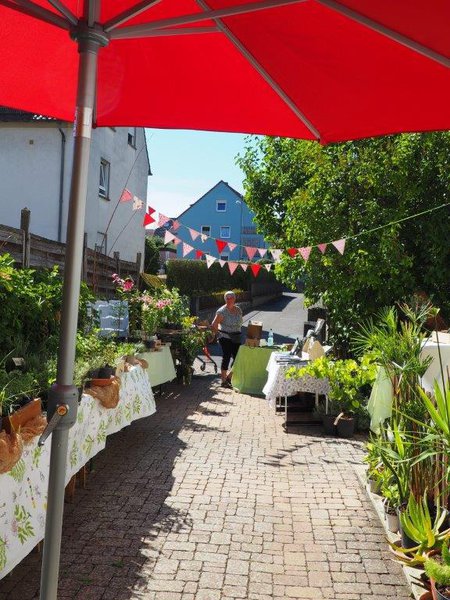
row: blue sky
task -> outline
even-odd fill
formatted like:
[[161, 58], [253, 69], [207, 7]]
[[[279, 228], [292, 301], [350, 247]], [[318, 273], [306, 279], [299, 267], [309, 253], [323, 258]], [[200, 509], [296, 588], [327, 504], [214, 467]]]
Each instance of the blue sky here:
[[237, 190], [242, 193], [243, 172], [234, 164], [236, 155], [243, 152], [246, 136], [239, 134], [218, 133], [172, 130], [146, 129], [149, 155], [153, 176], [149, 177], [147, 198], [149, 206], [168, 216], [176, 216], [184, 210], [212, 187], [220, 180], [224, 180]]

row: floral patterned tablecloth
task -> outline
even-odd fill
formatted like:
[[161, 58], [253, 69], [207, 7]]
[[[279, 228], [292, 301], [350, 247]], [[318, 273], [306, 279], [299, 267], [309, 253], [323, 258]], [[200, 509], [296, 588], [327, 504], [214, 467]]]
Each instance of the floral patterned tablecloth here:
[[[13, 569], [44, 537], [50, 450], [50, 438], [42, 448], [37, 445], [38, 437], [25, 447], [21, 458], [11, 471], [0, 475], [0, 579]], [[127, 373], [122, 373], [119, 405], [114, 409], [105, 409], [99, 401], [84, 393], [78, 408], [77, 422], [69, 431], [69, 445], [66, 478], [67, 483], [88, 461], [105, 447], [107, 436], [119, 431], [133, 421], [153, 414], [156, 410], [154, 398], [146, 371], [137, 366]]]
[[281, 397], [292, 396], [299, 392], [305, 392], [323, 395], [329, 394], [329, 384], [327, 379], [318, 379], [308, 375], [298, 379], [286, 377], [287, 370], [294, 366], [299, 368], [306, 365], [308, 361], [302, 361], [297, 364], [291, 365], [281, 364], [276, 362], [276, 354], [272, 353], [267, 366], [268, 376], [267, 382], [263, 389], [263, 393], [271, 406], [275, 403], [276, 398]]

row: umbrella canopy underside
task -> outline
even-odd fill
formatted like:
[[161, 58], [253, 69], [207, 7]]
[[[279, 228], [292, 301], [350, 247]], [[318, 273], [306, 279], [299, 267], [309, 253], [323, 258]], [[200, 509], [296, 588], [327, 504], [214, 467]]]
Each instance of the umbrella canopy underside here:
[[[95, 121], [98, 126], [141, 126], [260, 133], [320, 140], [324, 143], [397, 132], [448, 129], [450, 125], [450, 71], [446, 62], [450, 56], [450, 4], [444, 0], [350, 0], [338, 3], [325, 0], [297, 0], [260, 10], [213, 19], [190, 21], [170, 27], [171, 19], [246, 4], [258, 4], [258, 0], [162, 0], [110, 31], [113, 38], [99, 54], [97, 103]], [[77, 46], [66, 30], [0, 5], [0, 104], [72, 121], [76, 97], [78, 58]], [[136, 0], [103, 0], [99, 22], [104, 24], [136, 4]], [[121, 32], [137, 30], [142, 23], [156, 25], [150, 38], [121, 39]], [[82, 1], [68, 0], [64, 3], [74, 15], [80, 17]], [[44, 0], [37, 3], [56, 14], [57, 10]], [[405, 39], [420, 50], [402, 43]], [[179, 34], [184, 27], [189, 33]]]

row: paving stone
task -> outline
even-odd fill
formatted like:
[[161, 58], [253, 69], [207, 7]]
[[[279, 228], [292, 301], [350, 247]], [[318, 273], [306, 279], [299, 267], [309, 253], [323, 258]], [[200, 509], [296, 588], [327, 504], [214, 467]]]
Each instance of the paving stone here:
[[[362, 442], [323, 437], [318, 428], [292, 425], [288, 434], [282, 430], [282, 417], [276, 415], [263, 398], [249, 397], [219, 388], [209, 376], [195, 377], [190, 387], [167, 386], [164, 394], [157, 397], [157, 413], [108, 438], [106, 449], [96, 457], [86, 490], [77, 490], [73, 503], [66, 506], [59, 597], [64, 600], [217, 600], [232, 598], [247, 600], [325, 599], [336, 600], [364, 600], [368, 598], [392, 598], [407, 600], [410, 594], [398, 565], [390, 561], [382, 529], [352, 468], [363, 457]], [[0, 581], [0, 600], [38, 600], [39, 594], [40, 555], [31, 554], [9, 576]]]

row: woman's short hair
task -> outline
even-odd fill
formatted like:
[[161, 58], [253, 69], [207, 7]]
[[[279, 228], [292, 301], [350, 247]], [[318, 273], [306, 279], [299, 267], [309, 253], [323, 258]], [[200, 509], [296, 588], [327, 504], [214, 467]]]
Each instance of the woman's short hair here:
[[224, 300], [226, 301], [228, 297], [232, 297], [235, 298], [236, 296], [234, 292], [230, 290], [224, 293]]

